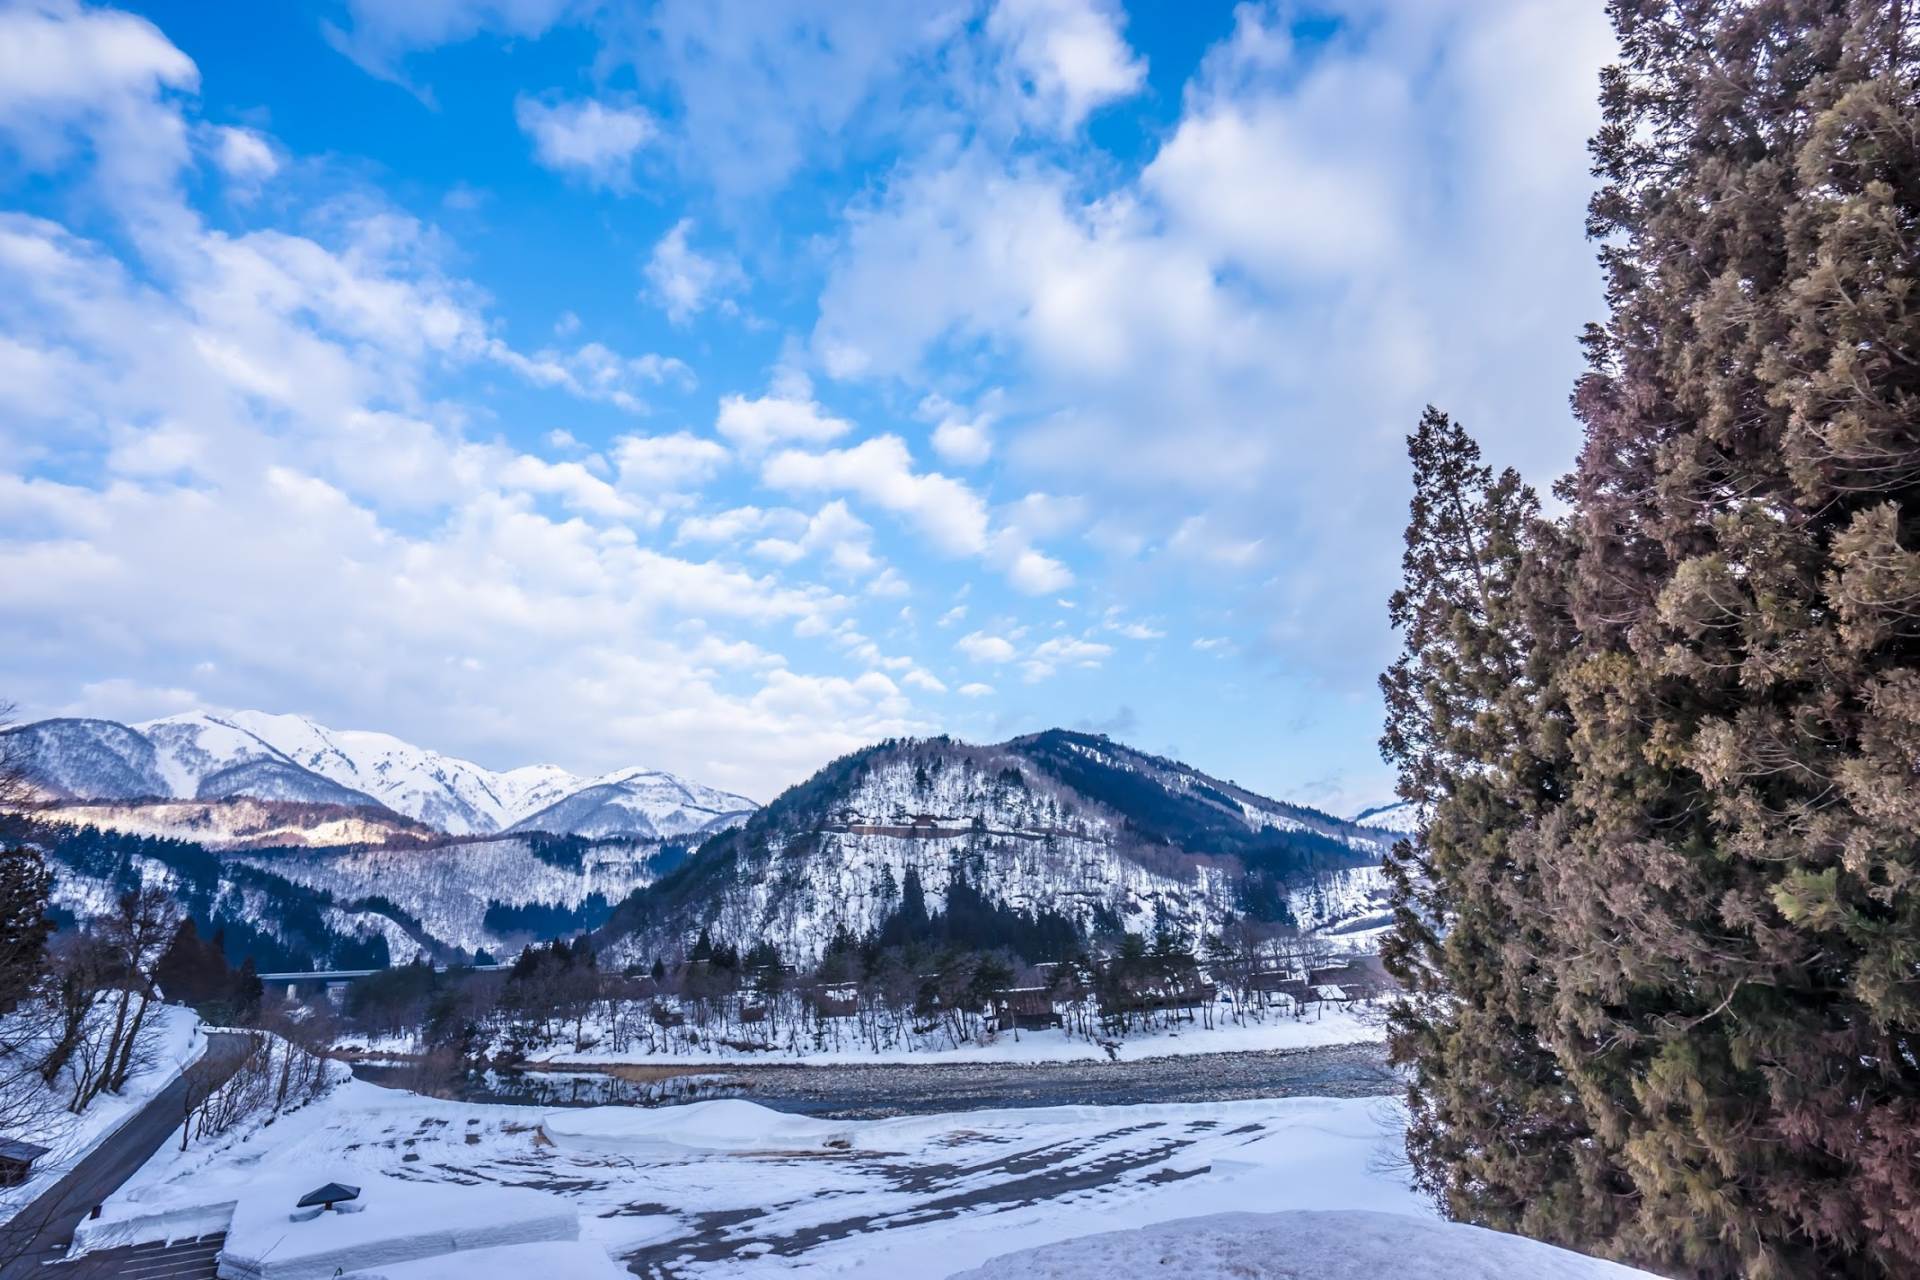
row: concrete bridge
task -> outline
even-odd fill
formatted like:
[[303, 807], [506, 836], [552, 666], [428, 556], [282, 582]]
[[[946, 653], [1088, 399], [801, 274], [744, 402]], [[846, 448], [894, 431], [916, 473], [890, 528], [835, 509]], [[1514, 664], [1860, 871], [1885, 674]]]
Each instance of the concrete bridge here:
[[[259, 975], [263, 986], [284, 985], [288, 999], [292, 999], [301, 987], [323, 988], [332, 996], [336, 996], [349, 982], [393, 970], [393, 966], [385, 969], [345, 969], [264, 973]], [[510, 969], [510, 964], [459, 966], [478, 972], [498, 972]], [[451, 967], [445, 964], [437, 964], [432, 967], [436, 973], [445, 973]]]

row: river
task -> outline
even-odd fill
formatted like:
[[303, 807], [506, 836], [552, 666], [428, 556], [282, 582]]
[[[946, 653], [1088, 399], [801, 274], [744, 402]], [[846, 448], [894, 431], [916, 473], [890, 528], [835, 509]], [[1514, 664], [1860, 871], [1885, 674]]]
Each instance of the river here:
[[[837, 1119], [865, 1119], [995, 1108], [1202, 1102], [1290, 1096], [1352, 1097], [1397, 1095], [1404, 1086], [1377, 1043], [1290, 1050], [1215, 1053], [1121, 1061], [1090, 1061], [1069, 1063], [809, 1065], [764, 1064], [690, 1067], [637, 1066], [594, 1070], [494, 1072], [434, 1092], [468, 1101], [538, 1106], [659, 1105], [722, 1097], [745, 1098], [777, 1110]], [[419, 1078], [412, 1068], [355, 1063], [355, 1076], [388, 1087], [414, 1088]]]

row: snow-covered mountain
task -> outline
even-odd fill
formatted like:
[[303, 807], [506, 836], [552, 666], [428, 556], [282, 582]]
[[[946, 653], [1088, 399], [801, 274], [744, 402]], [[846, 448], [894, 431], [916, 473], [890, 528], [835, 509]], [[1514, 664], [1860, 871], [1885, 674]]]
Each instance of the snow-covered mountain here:
[[130, 726], [106, 720], [52, 719], [21, 726], [5, 734], [5, 747], [42, 789], [60, 800], [209, 800], [240, 797], [315, 805], [381, 807], [452, 836], [490, 834], [507, 830], [669, 838], [710, 831], [744, 819], [756, 806], [748, 799], [650, 770], [632, 768], [585, 779], [548, 764], [496, 772], [377, 732], [332, 730], [302, 716], [243, 711], [228, 713], [192, 712]]
[[621, 906], [604, 933], [617, 952], [635, 960], [676, 951], [701, 930], [742, 947], [767, 939], [793, 960], [816, 956], [839, 929], [859, 935], [879, 925], [898, 904], [910, 874], [922, 885], [933, 910], [955, 876], [1010, 908], [1064, 915], [1085, 931], [1115, 928], [1147, 933], [1161, 923], [1194, 932], [1216, 928], [1229, 916], [1250, 915], [1331, 930], [1349, 917], [1374, 911], [1373, 878], [1391, 837], [1308, 808], [1276, 801], [1180, 764], [1092, 735], [1053, 730], [988, 747], [941, 739], [888, 742], [836, 761], [720, 838], [708, 842], [679, 869]]

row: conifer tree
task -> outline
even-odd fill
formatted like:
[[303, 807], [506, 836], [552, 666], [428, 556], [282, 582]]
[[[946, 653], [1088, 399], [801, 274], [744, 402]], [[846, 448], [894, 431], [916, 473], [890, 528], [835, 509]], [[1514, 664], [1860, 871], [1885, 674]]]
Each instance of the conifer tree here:
[[1536, 1019], [1550, 1002], [1543, 927], [1534, 898], [1533, 846], [1519, 839], [1563, 794], [1564, 715], [1551, 694], [1552, 659], [1564, 629], [1551, 556], [1540, 556], [1538, 543], [1555, 535], [1539, 518], [1537, 500], [1511, 469], [1495, 475], [1463, 428], [1430, 407], [1407, 442], [1415, 479], [1400, 588], [1389, 613], [1407, 648], [1381, 682], [1389, 713], [1382, 754], [1400, 768], [1400, 795], [1423, 815], [1419, 835], [1398, 843], [1387, 863], [1397, 923], [1382, 956], [1409, 993], [1390, 1015], [1393, 1058], [1411, 1067], [1408, 1149], [1418, 1181], [1452, 1216], [1554, 1240], [1579, 1240], [1604, 1229], [1619, 1177], [1595, 1152], [1582, 1114]]
[[1543, 918], [1555, 922], [1553, 1011], [1540, 1017], [1603, 1149], [1632, 1183], [1619, 1230], [1590, 1236], [1587, 1246], [1679, 1274], [1760, 1279], [1920, 1275], [1920, 702], [1920, 74], [1910, 7], [1878, 0], [1614, 0], [1623, 61], [1605, 75], [1591, 230], [1602, 239], [1611, 319], [1588, 335], [1591, 370], [1575, 396], [1587, 441], [1569, 483], [1572, 595], [1578, 638], [1556, 679], [1572, 719], [1568, 798], [1531, 835], [1556, 854], [1540, 862]]

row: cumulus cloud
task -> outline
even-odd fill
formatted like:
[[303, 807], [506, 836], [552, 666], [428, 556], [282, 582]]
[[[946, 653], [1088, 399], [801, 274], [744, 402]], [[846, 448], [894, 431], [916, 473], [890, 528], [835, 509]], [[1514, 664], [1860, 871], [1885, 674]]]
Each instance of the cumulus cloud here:
[[976, 630], [960, 638], [953, 646], [965, 656], [976, 662], [992, 664], [1003, 664], [1013, 661], [1018, 655], [1018, 651], [1010, 641], [1004, 637]]
[[612, 455], [623, 487], [651, 492], [674, 491], [701, 486], [715, 475], [728, 460], [727, 450], [718, 443], [683, 432], [656, 436], [628, 435], [615, 440]]
[[254, 188], [279, 172], [280, 161], [271, 142], [263, 133], [249, 128], [222, 126], [213, 131], [214, 142], [212, 153], [216, 164], [229, 181], [243, 188]]
[[918, 416], [935, 424], [930, 439], [936, 454], [944, 461], [957, 466], [979, 466], [987, 461], [992, 451], [991, 415], [986, 413], [966, 414], [958, 406], [938, 395], [931, 395], [922, 400]]
[[811, 384], [804, 374], [787, 371], [776, 378], [774, 388], [768, 395], [752, 399], [735, 393], [722, 397], [714, 430], [745, 450], [758, 451], [788, 440], [820, 444], [837, 438], [852, 430], [852, 422], [828, 413], [812, 396]]
[[84, 8], [70, 0], [31, 0], [0, 9], [0, 135], [30, 172], [48, 172], [89, 149], [101, 184], [142, 207], [173, 186], [188, 157], [188, 127], [172, 101], [174, 95], [198, 90], [198, 68], [150, 22], [120, 11]]
[[1038, 127], [1054, 133], [1068, 133], [1078, 128], [1095, 108], [1137, 92], [1145, 82], [1146, 66], [1127, 45], [1120, 31], [1122, 16], [1117, 5], [1089, 0], [996, 0], [984, 26], [988, 37], [1005, 48], [1010, 86], [1021, 99], [1022, 113]]
[[516, 99], [516, 119], [520, 128], [533, 142], [535, 159], [545, 168], [585, 180], [590, 184], [619, 192], [632, 186], [634, 159], [638, 152], [658, 135], [658, 125], [650, 114], [639, 107], [606, 102], [593, 98], [551, 101], [524, 95]]
[[897, 436], [882, 435], [845, 449], [814, 453], [788, 449], [766, 460], [761, 477], [769, 487], [789, 491], [837, 491], [855, 493], [867, 502], [912, 521], [937, 546], [952, 555], [978, 554], [988, 548], [988, 519], [986, 503], [965, 484], [941, 474], [915, 471], [907, 444]]
[[1287, 5], [1241, 4], [1233, 34], [1208, 54], [1171, 129], [1134, 174], [974, 139], [898, 166], [849, 212], [811, 339], [814, 354], [835, 378], [947, 395], [953, 368], [979, 368], [1020, 407], [1019, 427], [996, 426], [995, 463], [1037, 485], [1070, 484], [1101, 510], [1087, 537], [1112, 555], [1141, 558], [1169, 585], [1200, 564], [1225, 582], [1264, 572], [1256, 603], [1242, 615], [1249, 645], [1364, 691], [1391, 643], [1378, 618], [1398, 560], [1392, 512], [1404, 504], [1403, 434], [1429, 400], [1450, 406], [1494, 453], [1544, 480], [1567, 462], [1576, 435], [1565, 393], [1579, 367], [1578, 332], [1602, 304], [1590, 252], [1579, 236], [1590, 179], [1582, 143], [1595, 122], [1595, 70], [1612, 49], [1604, 14], [1575, 0], [1419, 5], [1339, 0], [1326, 36], [1297, 43]]
[[684, 217], [656, 243], [644, 268], [649, 296], [665, 311], [674, 324], [684, 324], [715, 303], [730, 311], [735, 307], [727, 295], [743, 286], [746, 278], [737, 263], [729, 257], [703, 255], [688, 243], [694, 221]]
[[825, 505], [811, 517], [803, 517], [790, 536], [763, 537], [752, 545], [753, 554], [782, 563], [791, 564], [815, 555], [823, 556], [830, 566], [843, 573], [863, 576], [877, 571], [883, 566], [872, 550], [872, 530], [840, 500]]

